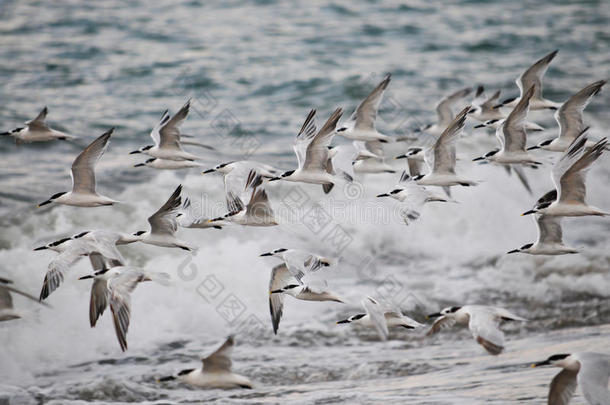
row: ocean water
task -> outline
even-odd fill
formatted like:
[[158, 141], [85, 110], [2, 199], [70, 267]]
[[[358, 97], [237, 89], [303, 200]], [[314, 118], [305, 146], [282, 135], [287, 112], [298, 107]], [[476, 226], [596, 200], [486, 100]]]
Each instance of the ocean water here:
[[[583, 249], [580, 255], [535, 258], [504, 253], [536, 239], [536, 230], [531, 218], [518, 216], [551, 187], [550, 164], [528, 174], [535, 194], [530, 195], [500, 168], [472, 165], [469, 160], [494, 147], [495, 137], [468, 126], [458, 148], [458, 172], [482, 183], [474, 188], [454, 189], [455, 204], [425, 206], [420, 220], [407, 227], [399, 220], [396, 204], [374, 198], [397, 183], [398, 174], [356, 176], [356, 182], [324, 196], [319, 187], [275, 182], [266, 187], [282, 225], [270, 228], [226, 227], [222, 230], [180, 230], [179, 236], [200, 247], [197, 254], [136, 244], [120, 248], [131, 264], [171, 274], [171, 286], [141, 284], [133, 294], [128, 352], [120, 352], [108, 314], [94, 330], [88, 326], [89, 283], [77, 279], [90, 271], [88, 261], [80, 260], [48, 301], [52, 309], [15, 297], [24, 319], [0, 324], [0, 403], [218, 403], [475, 404], [546, 403], [547, 386], [557, 369], [530, 370], [527, 365], [555, 353], [587, 350], [608, 352], [610, 329], [610, 222], [602, 218], [564, 219], [564, 242]], [[434, 105], [442, 95], [466, 86], [485, 85], [489, 92], [502, 88], [503, 97], [518, 95], [514, 80], [529, 64], [556, 48], [561, 50], [544, 78], [544, 96], [559, 102], [591, 82], [608, 78], [610, 62], [610, 9], [604, 1], [579, 2], [425, 1], [246, 2], [198, 1], [0, 2], [0, 87], [2, 128], [6, 131], [35, 116], [47, 104], [50, 125], [82, 137], [78, 141], [16, 146], [10, 139], [0, 139], [0, 273], [23, 289], [37, 295], [52, 253], [31, 251], [40, 244], [85, 230], [104, 229], [131, 232], [147, 229], [147, 219], [179, 185], [205, 215], [221, 214], [224, 200], [222, 178], [197, 171], [163, 172], [132, 166], [144, 159], [127, 153], [150, 142], [149, 131], [167, 107], [174, 113], [190, 97], [194, 108], [182, 129], [218, 149], [214, 153], [192, 148], [209, 165], [246, 157], [289, 170], [296, 164], [290, 145], [309, 109], [317, 108], [319, 122], [340, 105], [347, 115], [387, 71], [393, 75], [379, 115], [378, 128], [389, 135], [403, 135], [434, 119]], [[446, 306], [473, 303], [503, 306], [531, 321], [507, 326], [507, 350], [498, 357], [488, 356], [464, 329], [455, 329], [427, 339], [422, 332], [391, 330], [390, 341], [380, 342], [373, 331], [334, 323], [360, 310], [359, 301], [366, 295], [390, 297], [409, 316], [425, 323], [425, 315]], [[341, 259], [339, 265], [320, 274], [349, 304], [297, 302], [288, 297], [278, 336], [272, 334], [268, 310], [268, 277], [277, 260], [257, 255], [278, 247], [301, 248]], [[70, 186], [69, 165], [84, 145], [110, 127], [117, 127], [110, 146], [97, 168], [99, 191], [124, 203], [91, 210], [64, 206], [35, 209], [37, 203]], [[200, 365], [199, 357], [211, 352], [230, 332], [236, 335], [233, 370], [252, 379], [254, 390], [197, 390], [177, 384], [157, 384], [154, 379]], [[610, 158], [604, 155], [588, 173], [588, 197], [590, 204], [610, 210]], [[608, 136], [610, 95], [606, 88], [585, 111], [592, 139]], [[550, 112], [532, 112], [531, 118], [549, 129], [531, 136], [531, 143], [556, 135], [557, 128]], [[401, 153], [407, 144], [387, 147], [388, 155]], [[557, 158], [542, 152], [545, 162]], [[585, 403], [578, 392], [573, 403]]]

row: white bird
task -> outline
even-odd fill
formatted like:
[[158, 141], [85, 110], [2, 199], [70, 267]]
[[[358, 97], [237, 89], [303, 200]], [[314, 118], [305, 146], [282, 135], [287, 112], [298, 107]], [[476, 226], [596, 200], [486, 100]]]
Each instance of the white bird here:
[[424, 187], [416, 184], [405, 170], [401, 176], [399, 182], [391, 191], [377, 195], [377, 197], [390, 197], [400, 202], [403, 207], [400, 212], [402, 218], [405, 224], [409, 225], [411, 221], [417, 220], [420, 216], [419, 210], [427, 203], [434, 202], [447, 202], [451, 200], [438, 196], [429, 191]]
[[162, 247], [177, 248], [193, 252], [197, 250], [197, 248], [184, 241], [182, 241], [175, 236], [178, 226], [178, 214], [180, 214], [182, 185], [179, 185], [165, 203], [152, 215], [148, 219], [150, 226], [149, 231], [141, 231], [135, 232], [132, 236], [132, 241], [139, 241], [148, 244]]
[[205, 174], [217, 172], [222, 173], [225, 177], [231, 173], [244, 171], [248, 173], [252, 170], [254, 170], [264, 178], [270, 178], [277, 177], [281, 172], [273, 166], [255, 161], [243, 160], [245, 161], [232, 161], [219, 164], [210, 169], [203, 171], [202, 174]]
[[265, 227], [278, 225], [267, 194], [263, 186], [262, 177], [254, 171], [251, 171], [246, 182], [245, 192], [251, 192], [249, 202], [245, 205], [240, 197], [232, 192], [229, 192], [226, 197], [227, 203], [228, 213], [220, 217], [209, 220], [210, 223], [231, 223], [248, 226], [260, 226]]
[[79, 278], [80, 280], [89, 279], [94, 279], [91, 289], [89, 314], [91, 327], [94, 327], [97, 321], [108, 306], [111, 310], [116, 334], [122, 351], [127, 351], [127, 334], [130, 322], [131, 314], [131, 294], [138, 284], [145, 281], [155, 281], [166, 285], [169, 279], [169, 275], [165, 273], [158, 273], [148, 272], [139, 268], [118, 265], [110, 268], [104, 267], [90, 275], [87, 275]]
[[[545, 140], [534, 146], [527, 149], [530, 150], [539, 148], [556, 152], [564, 152], [572, 143], [586, 128], [583, 122], [583, 111], [591, 101], [593, 97], [599, 93], [606, 82], [604, 79], [593, 83], [587, 86], [573, 95], [566, 101], [561, 106], [555, 113], [554, 116], [559, 126], [559, 135], [555, 138]], [[591, 147], [595, 143], [591, 141], [587, 143], [586, 147]]]
[[109, 205], [119, 202], [110, 198], [97, 194], [96, 189], [95, 166], [108, 147], [109, 140], [114, 130], [114, 127], [96, 139], [81, 152], [74, 161], [71, 168], [71, 174], [73, 186], [71, 191], [54, 194], [50, 199], [39, 204], [38, 207], [54, 202], [60, 204], [85, 207], [93, 207]]
[[193, 168], [200, 168], [204, 166], [204, 164], [196, 161], [188, 160], [180, 160], [182, 161], [154, 158], [150, 158], [145, 161], [146, 162], [135, 164], [134, 167], [149, 167], [160, 170], [177, 170]]
[[181, 138], [180, 127], [187, 117], [189, 112], [191, 99], [171, 118], [167, 110], [164, 112], [160, 121], [152, 130], [150, 135], [154, 142], [154, 145], [148, 145], [131, 152], [129, 154], [136, 154], [143, 153], [155, 158], [175, 161], [194, 160], [199, 159], [199, 157], [183, 150], [182, 144], [186, 143], [210, 149], [214, 149], [206, 145], [191, 141], [183, 142]]
[[528, 89], [534, 85], [535, 90], [530, 105], [530, 110], [539, 110], [546, 109], [557, 110], [561, 105], [561, 103], [554, 102], [543, 98], [542, 93], [542, 79], [548, 68], [550, 63], [555, 57], [559, 50], [555, 50], [534, 63], [517, 78], [516, 83], [520, 91], [520, 96], [516, 98], [507, 99], [501, 102], [496, 108], [505, 107], [514, 107], [520, 100]]
[[499, 109], [492, 108], [496, 105], [502, 91], [498, 90], [489, 97], [485, 97], [484, 89], [483, 86], [479, 86], [475, 95], [475, 99], [471, 103], [471, 108], [468, 113], [468, 117], [472, 118], [478, 121], [483, 122], [502, 119], [505, 117]]
[[[453, 121], [455, 117], [453, 111], [459, 101], [460, 101], [470, 94], [472, 88], [464, 88], [453, 93], [441, 99], [436, 106], [437, 123], [427, 125], [420, 129], [421, 132], [427, 133], [436, 137], [441, 135]], [[469, 106], [468, 111], [471, 110]]]
[[329, 193], [336, 183], [341, 180], [350, 182], [354, 179], [345, 172], [335, 173], [328, 168], [328, 164], [331, 160], [329, 149], [330, 144], [335, 132], [336, 125], [342, 114], [341, 108], [337, 108], [318, 132], [316, 132], [316, 126], [314, 120], [316, 110], [311, 110], [296, 138], [294, 146], [294, 150], [297, 157], [298, 167], [296, 170], [292, 170], [282, 173], [280, 176], [272, 178], [268, 181], [283, 180], [294, 182], [302, 182], [323, 185], [324, 193]]
[[592, 147], [586, 150], [587, 137], [584, 131], [563, 154], [552, 170], [552, 180], [556, 188], [539, 199], [534, 208], [521, 215], [526, 215], [536, 213], [552, 216], [585, 216], [590, 215], [601, 216], [610, 215], [597, 208], [590, 206], [586, 203], [586, 174], [593, 163], [601, 156], [608, 146], [607, 138], [603, 138]]
[[560, 367], [564, 369], [555, 376], [551, 382], [548, 395], [548, 404], [557, 405], [568, 405], [574, 394], [578, 386], [586, 400], [590, 405], [605, 405], [610, 404], [610, 392], [608, 388], [610, 377], [610, 355], [602, 353], [586, 352], [581, 353], [563, 354], [556, 354], [549, 357], [546, 360], [533, 364], [532, 367], [539, 367], [548, 365]]
[[189, 198], [185, 198], [181, 209], [179, 214], [178, 221], [179, 226], [186, 228], [197, 229], [205, 229], [209, 228], [222, 229], [222, 225], [225, 225], [220, 221], [218, 221], [213, 223], [209, 222], [209, 218], [204, 218], [200, 216], [195, 215]]
[[0, 136], [11, 136], [15, 138], [16, 144], [35, 142], [41, 142], [55, 140], [67, 140], [76, 139], [77, 137], [51, 128], [45, 123], [45, 119], [48, 112], [46, 105], [38, 115], [32, 120], [25, 122], [25, 126], [17, 128], [7, 132], [0, 133]]
[[37, 298], [14, 287], [12, 281], [2, 277], [0, 277], [0, 322], [22, 318], [23, 314], [14, 309], [11, 293], [16, 293], [36, 302], [40, 302]]
[[353, 141], [355, 148], [356, 146], [357, 153], [352, 163], [352, 168], [355, 173], [394, 173], [397, 171], [385, 161], [382, 142], [377, 140], [369, 141], [364, 142], [360, 141]]
[[366, 297], [361, 303], [366, 313], [360, 313], [349, 317], [343, 320], [336, 322], [336, 324], [348, 324], [352, 323], [362, 325], [366, 327], [374, 327], [382, 340], [387, 340], [389, 333], [388, 327], [399, 326], [408, 329], [414, 329], [425, 326], [418, 322], [402, 314], [400, 309], [391, 307], [385, 304], [381, 304], [371, 297]]
[[343, 303], [344, 301], [337, 294], [322, 287], [307, 285], [303, 284], [301, 280], [296, 279], [292, 274], [287, 265], [283, 263], [272, 268], [269, 287], [269, 306], [274, 333], [276, 335], [283, 312], [284, 296], [289, 295], [297, 299], [307, 301], [330, 301]]
[[445, 308], [438, 313], [428, 315], [429, 318], [438, 317], [427, 334], [429, 336], [439, 332], [442, 328], [450, 327], [456, 324], [463, 325], [467, 325], [474, 338], [489, 354], [496, 355], [500, 354], [504, 349], [504, 334], [499, 327], [501, 321], [527, 321], [526, 319], [518, 316], [502, 308], [479, 305], [467, 305], [463, 306], [455, 306]]
[[425, 157], [426, 163], [430, 171], [427, 174], [413, 177], [417, 184], [426, 186], [431, 185], [444, 187], [448, 187], [457, 185], [466, 186], [476, 186], [476, 182], [458, 176], [455, 171], [456, 157], [456, 143], [462, 132], [465, 122], [467, 113], [471, 107], [465, 107], [455, 118], [436, 141], [434, 145], [425, 152]]
[[579, 251], [573, 248], [567, 247], [563, 244], [561, 221], [561, 217], [557, 217], [537, 214], [536, 213], [535, 218], [538, 230], [538, 238], [536, 242], [527, 244], [517, 249], [512, 250], [506, 253], [525, 253], [533, 255], [558, 255], [579, 253]]
[[176, 380], [200, 388], [220, 388], [224, 389], [241, 388], [252, 389], [252, 383], [247, 377], [233, 373], [231, 370], [232, 362], [230, 357], [234, 346], [234, 338], [230, 335], [225, 342], [217, 350], [207, 357], [202, 358], [202, 368], [196, 369], [188, 369], [182, 370], [175, 376], [162, 377], [156, 381], [161, 382]]
[[379, 133], [375, 127], [375, 122], [380, 104], [384, 93], [391, 79], [391, 75], [387, 74], [384, 78], [375, 88], [358, 106], [351, 116], [349, 120], [335, 132], [339, 135], [349, 139], [363, 141], [374, 141], [389, 142], [392, 138], [386, 135]]
[[314, 254], [298, 249], [293, 249], [279, 248], [272, 251], [260, 254], [260, 257], [276, 257], [283, 261], [287, 266], [290, 273], [301, 283], [304, 276], [308, 273], [314, 272], [324, 267], [334, 266], [338, 262], [334, 259], [328, 258]]

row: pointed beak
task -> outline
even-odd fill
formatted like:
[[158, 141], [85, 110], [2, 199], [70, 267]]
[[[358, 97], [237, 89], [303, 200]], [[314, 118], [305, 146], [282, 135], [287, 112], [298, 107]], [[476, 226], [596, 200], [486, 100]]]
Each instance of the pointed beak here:
[[94, 276], [92, 275], [87, 275], [85, 276], [79, 277], [79, 280], [82, 280], [94, 278]]
[[375, 197], [389, 197], [390, 195], [386, 193], [382, 193], [384, 194], [380, 194]]
[[346, 320], [337, 321], [336, 324], [343, 324], [350, 323], [349, 320], [346, 319]]
[[265, 252], [267, 253], [260, 254], [259, 257], [262, 257], [270, 256], [274, 255], [270, 252]]
[[142, 163], [141, 163], [134, 165], [134, 167], [141, 167], [146, 165]]
[[471, 108], [468, 112], [468, 114], [471, 114], [475, 112], [477, 110], [475, 108]]
[[138, 150], [134, 150], [136, 151], [133, 151], [129, 153], [130, 155], [135, 154], [137, 154], [142, 153]]
[[531, 369], [532, 368], [543, 366], [550, 365], [550, 362], [546, 360], [544, 361], [535, 363], [531, 365]]
[[533, 214], [537, 212], [533, 210], [528, 210], [530, 211], [527, 211], [521, 214], [521, 216], [523, 216]]
[[536, 145], [534, 146], [529, 147], [525, 150], [529, 150], [527, 151], [531, 150], [540, 149], [540, 146]]
[[519, 251], [519, 249], [513, 249], [515, 250], [508, 251], [507, 254], [518, 253]]
[[442, 314], [440, 313], [434, 313], [429, 315], [428, 316], [427, 314], [426, 319], [430, 319], [442, 316]]
[[493, 105], [492, 109], [497, 109], [502, 107], [503, 105], [504, 104], [499, 104], [494, 106]]
[[215, 169], [210, 169], [203, 171], [202, 174], [206, 174], [215, 172]]
[[215, 218], [208, 220], [209, 223], [223, 220], [225, 218], [221, 217], [216, 217], [218, 218]]
[[270, 291], [270, 294], [283, 293], [283, 290], [279, 289], [280, 290], [276, 290]]
[[406, 155], [408, 154], [403, 154], [398, 156], [397, 156], [393, 159], [401, 159], [409, 157]]
[[46, 201], [45, 201], [37, 205], [38, 209], [39, 208], [43, 206], [51, 203], [52, 201], [53, 200], [48, 200]]
[[269, 182], [279, 180], [281, 180], [281, 177], [273, 177], [268, 180]]
[[483, 128], [487, 126], [483, 124], [477, 124], [479, 125], [475, 125], [474, 128]]
[[485, 157], [478, 157], [471, 160], [473, 161], [473, 162], [485, 160]]
[[34, 251], [38, 251], [47, 249], [47, 247], [45, 246], [42, 246], [38, 247], [32, 250]]

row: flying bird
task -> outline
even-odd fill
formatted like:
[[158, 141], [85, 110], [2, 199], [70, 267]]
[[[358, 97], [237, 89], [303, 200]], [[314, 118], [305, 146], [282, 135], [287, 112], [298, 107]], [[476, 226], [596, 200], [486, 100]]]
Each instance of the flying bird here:
[[15, 141], [18, 146], [22, 143], [41, 142], [56, 140], [70, 140], [75, 139], [78, 137], [50, 128], [45, 121], [48, 111], [46, 105], [33, 120], [25, 121], [25, 126], [16, 128], [7, 132], [0, 133], [0, 136], [11, 136], [15, 138]]

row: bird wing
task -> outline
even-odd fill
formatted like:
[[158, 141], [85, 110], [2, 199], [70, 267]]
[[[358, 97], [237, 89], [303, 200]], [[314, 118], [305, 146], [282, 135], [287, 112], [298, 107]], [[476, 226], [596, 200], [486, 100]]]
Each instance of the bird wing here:
[[469, 323], [469, 328], [476, 341], [487, 350], [490, 354], [495, 355], [499, 354], [504, 348], [504, 334], [499, 328], [499, 317], [491, 311], [481, 308], [472, 308], [468, 311], [470, 316]]
[[561, 106], [554, 115], [555, 119], [559, 125], [560, 130], [558, 138], [571, 142], [584, 130], [585, 126], [583, 122], [583, 112], [594, 96], [598, 94], [603, 86], [606, 82], [604, 79], [593, 83], [587, 86], [573, 95], [565, 102]]
[[548, 404], [559, 405], [568, 405], [577, 388], [577, 377], [578, 371], [564, 369], [555, 376], [551, 382], [548, 397]]
[[437, 318], [426, 335], [430, 336], [439, 332], [443, 329], [450, 327], [454, 325], [455, 325], [456, 321], [454, 317], [442, 316], [438, 318]]
[[170, 118], [170, 116], [168, 110], [166, 109], [163, 113], [161, 118], [160, 120], [151, 131], [150, 135], [156, 146], [159, 146], [160, 142], [160, 134], [159, 132], [161, 128], [165, 125]]
[[26, 123], [30, 129], [47, 130], [50, 128], [45, 124], [45, 119], [47, 115], [48, 111], [46, 105], [34, 119], [27, 122]]
[[549, 65], [559, 51], [555, 50], [542, 58], [529, 67], [527, 70], [522, 73], [516, 81], [516, 83], [520, 90], [522, 97], [526, 90], [533, 86], [535, 87], [533, 97], [538, 99], [542, 97], [542, 78], [547, 70]]
[[302, 168], [305, 163], [306, 157], [306, 153], [308, 146], [312, 141], [315, 135], [317, 130], [315, 122], [315, 118], [316, 110], [312, 109], [309, 113], [296, 137], [295, 142], [293, 148], [297, 157], [298, 167]]
[[152, 233], [157, 234], [165, 234], [172, 235], [176, 232], [178, 224], [177, 223], [177, 217], [181, 204], [181, 197], [182, 185], [179, 185], [162, 207], [151, 216], [148, 219]]
[[440, 100], [436, 107], [436, 111], [438, 120], [438, 126], [443, 129], [451, 123], [454, 118], [453, 109], [456, 103], [460, 100], [467, 96], [471, 92], [472, 88], [464, 88], [453, 93], [447, 96]]
[[246, 215], [253, 218], [257, 218], [263, 220], [266, 218], [273, 218], [274, 214], [266, 191], [262, 186], [262, 178], [256, 171], [252, 170], [249, 175], [246, 185], [246, 189], [252, 189], [251, 197], [246, 207]]
[[109, 291], [107, 287], [107, 280], [100, 278], [94, 278], [93, 283], [91, 287], [90, 298], [89, 312], [90, 326], [94, 328], [99, 318], [105, 311], [108, 306], [109, 298]]
[[518, 103], [505, 120], [502, 126], [503, 140], [503, 148], [505, 151], [518, 152], [524, 152], [525, 150], [527, 133], [525, 127], [526, 118], [529, 110], [529, 102], [534, 92], [534, 87], [530, 87]]
[[331, 115], [307, 146], [305, 160], [302, 167], [304, 170], [321, 171], [325, 171], [328, 159], [328, 147], [335, 133], [335, 129], [338, 121], [342, 115], [342, 108], [337, 108]]
[[64, 279], [64, 275], [71, 267], [81, 257], [90, 253], [90, 247], [88, 243], [76, 240], [71, 242], [70, 246], [65, 250], [56, 256], [49, 264], [43, 283], [39, 299], [41, 301], [45, 299], [60, 286]]
[[[436, 141], [433, 147], [433, 153], [434, 161], [430, 166], [435, 173], [455, 173], [456, 151], [455, 144], [463, 129], [466, 119], [466, 115], [470, 108], [469, 106], [460, 112], [447, 127]], [[428, 153], [426, 157], [429, 159]]]
[[538, 229], [538, 238], [537, 243], [558, 244], [562, 244], [562, 236], [561, 217], [550, 216], [546, 215], [536, 215], [535, 219]]
[[[272, 268], [269, 286], [269, 292], [278, 290], [288, 285], [289, 281], [292, 277], [285, 263], [276, 266]], [[283, 314], [284, 294], [280, 293], [273, 294], [269, 294], [269, 306], [274, 334], [277, 334], [277, 332], [281, 318]]]
[[[92, 251], [101, 255], [102, 267], [111, 268], [109, 267], [121, 266], [125, 264], [125, 260], [119, 250], [117, 249], [116, 244], [120, 237], [118, 233], [102, 231], [89, 232], [89, 233], [83, 237], [83, 240], [92, 242], [91, 249]], [[90, 254], [90, 259], [95, 270], [95, 265], [100, 265], [100, 259], [94, 258], [93, 259]]]
[[74, 161], [71, 168], [71, 173], [73, 184], [73, 192], [95, 193], [96, 182], [95, 177], [95, 166], [108, 147], [109, 140], [114, 130], [114, 127], [96, 139], [81, 152]]
[[597, 353], [582, 353], [577, 355], [581, 366], [576, 378], [581, 391], [590, 404], [610, 404], [610, 392], [607, 387], [610, 376], [610, 356]]
[[375, 88], [358, 106], [350, 118], [350, 121], [354, 121], [354, 127], [361, 130], [374, 131], [375, 129], [375, 122], [378, 111], [384, 92], [388, 85], [391, 79], [391, 75], [387, 74], [384, 78]]
[[215, 351], [207, 357], [202, 358], [203, 366], [203, 370], [206, 372], [230, 372], [231, 370], [232, 362], [230, 357], [234, 346], [234, 340], [233, 336], [229, 336], [225, 342]]
[[187, 117], [189, 112], [190, 104], [190, 98], [183, 107], [160, 127], [159, 132], [160, 139], [159, 146], [161, 148], [168, 149], [181, 150], [180, 141], [180, 132], [179, 128]]
[[389, 333], [385, 316], [384, 311], [380, 304], [374, 299], [370, 297], [366, 297], [362, 302], [362, 306], [363, 306], [372, 322], [374, 327], [382, 340], [387, 340]]
[[368, 141], [364, 142], [364, 148], [380, 158], [384, 156], [383, 143], [377, 140], [373, 140], [375, 141]]
[[488, 111], [492, 110], [494, 106], [498, 105], [498, 100], [500, 96], [501, 92], [501, 90], [497, 90], [496, 92], [483, 103], [480, 105], [483, 110]]
[[11, 295], [9, 290], [4, 284], [0, 284], [0, 311], [13, 309], [13, 303]]

